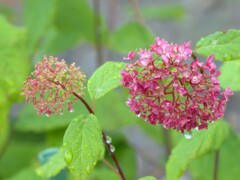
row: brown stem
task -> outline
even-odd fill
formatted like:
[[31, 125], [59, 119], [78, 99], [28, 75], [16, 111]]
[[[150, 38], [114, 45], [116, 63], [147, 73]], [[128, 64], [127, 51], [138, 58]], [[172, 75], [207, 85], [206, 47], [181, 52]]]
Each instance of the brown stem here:
[[219, 150], [216, 150], [215, 152], [214, 163], [213, 176], [213, 180], [217, 180], [219, 178], [217, 177], [218, 173], [219, 159]]
[[191, 56], [194, 60], [197, 60], [197, 57], [193, 52]]
[[138, 0], [130, 0], [131, 3], [133, 7], [136, 19], [139, 23], [143, 24], [144, 22], [142, 17], [140, 8], [138, 2]]
[[[109, 152], [111, 157], [115, 164], [118, 171], [119, 175], [120, 176], [122, 180], [126, 180], [125, 175], [124, 177], [123, 171], [122, 171], [117, 159], [116, 158], [114, 154], [111, 150], [111, 147], [109, 143], [107, 143], [107, 138], [103, 130], [102, 133], [103, 139], [108, 151]], [[93, 110], [89, 105], [80, 95], [73, 91], [72, 90], [72, 94], [82, 102], [87, 109], [90, 114], [95, 114]], [[59, 85], [65, 90], [66, 90], [65, 86], [58, 82], [53, 81], [49, 79], [47, 79], [51, 82], [55, 84]]]
[[119, 173], [118, 173], [114, 167], [113, 168], [112, 164], [105, 159], [102, 159], [103, 163], [107, 166], [114, 172], [116, 172], [114, 173], [120, 177]]
[[[119, 174], [122, 180], [126, 180], [125, 175], [124, 177], [123, 171], [122, 171], [117, 159], [116, 158], [114, 154], [111, 150], [111, 146], [108, 142], [107, 144], [107, 138], [105, 133], [104, 132], [103, 130], [102, 133], [103, 139], [107, 149], [110, 154], [111, 157], [115, 164]], [[91, 107], [88, 104], [82, 97], [75, 92], [73, 92], [73, 95], [81, 101], [85, 106], [89, 112], [89, 113], [94, 114], [95, 114]]]
[[100, 10], [100, 0], [93, 0], [94, 12], [94, 17], [95, 33], [95, 44], [97, 60], [97, 66], [99, 66], [103, 64], [104, 63], [103, 59], [102, 50], [102, 42], [101, 31], [101, 27]]

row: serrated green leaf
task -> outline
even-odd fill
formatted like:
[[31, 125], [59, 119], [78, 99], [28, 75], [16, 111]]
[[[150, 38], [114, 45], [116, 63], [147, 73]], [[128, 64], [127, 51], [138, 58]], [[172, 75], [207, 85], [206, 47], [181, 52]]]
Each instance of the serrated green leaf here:
[[150, 20], [154, 19], [161, 20], [180, 20], [184, 17], [185, 13], [185, 10], [183, 6], [179, 5], [165, 5], [161, 6], [154, 6], [146, 7], [142, 8], [141, 12], [145, 19], [149, 19]]
[[72, 120], [68, 127], [64, 136], [63, 145], [64, 155], [64, 159], [66, 163], [70, 173], [73, 178], [77, 180], [79, 179], [83, 180], [87, 179], [90, 173], [91, 173], [97, 162], [99, 160], [103, 157], [104, 149], [102, 138], [102, 132], [101, 127], [97, 119], [94, 115], [91, 114], [87, 116], [82, 115]]
[[27, 167], [29, 168], [25, 168], [16, 173], [15, 175], [10, 178], [6, 179], [9, 180], [24, 180], [28, 179], [31, 180], [29, 179], [34, 180], [41, 180], [43, 179], [39, 177], [36, 173], [34, 168], [32, 167]]
[[218, 60], [223, 61], [240, 60], [240, 53], [239, 49], [240, 43], [240, 30], [232, 29], [229, 30], [225, 32], [216, 32], [200, 39], [201, 40], [197, 42], [195, 51], [199, 54], [203, 56], [209, 56], [213, 54], [215, 55], [215, 59]]
[[[218, 180], [225, 180], [236, 179], [236, 177], [240, 177], [239, 165], [240, 155], [240, 142], [236, 134], [232, 131], [229, 136], [225, 141], [222, 146], [219, 152], [218, 176]], [[212, 153], [208, 155], [193, 161], [190, 167], [190, 172], [194, 180], [210, 180], [212, 179], [214, 163], [214, 157], [215, 155], [216, 154]]]
[[0, 45], [0, 57], [1, 61], [0, 66], [0, 72], [1, 76], [0, 79], [1, 89], [5, 92], [8, 97], [9, 102], [20, 101], [20, 90], [22, 86], [22, 83], [27, 75], [30, 67], [26, 51], [26, 33], [25, 29], [14, 26], [8, 23], [4, 17], [0, 16], [0, 40], [1, 38]]
[[240, 76], [240, 61], [233, 61], [229, 62], [224, 62], [220, 69], [221, 73], [220, 77], [219, 75], [220, 85], [223, 89], [224, 88], [230, 87], [232, 91], [239, 91], [240, 89], [239, 74]]
[[138, 179], [139, 180], [157, 180], [155, 177], [151, 176], [147, 176], [143, 177]]
[[37, 174], [42, 177], [44, 178], [48, 178], [56, 175], [62, 170], [66, 167], [66, 162], [64, 160], [64, 153], [63, 149], [60, 149], [57, 153], [50, 158], [46, 163], [37, 169]]
[[44, 34], [53, 21], [56, 5], [56, 0], [43, 0], [39, 1], [29, 0], [24, 0], [24, 18], [26, 25], [29, 39], [28, 40], [29, 44], [28, 45], [28, 52], [31, 54], [35, 52], [33, 52], [37, 47], [38, 42], [39, 44], [40, 39]]
[[111, 48], [115, 50], [123, 53], [127, 53], [130, 51], [132, 51], [138, 48], [149, 48], [150, 44], [154, 41], [154, 37], [151, 31], [144, 26], [138, 23], [134, 22], [130, 22], [123, 25], [116, 29], [110, 37], [109, 48]]
[[97, 69], [93, 74], [88, 81], [88, 91], [90, 95], [91, 99], [95, 99], [96, 100], [100, 98], [110, 91], [117, 87], [121, 85], [120, 78], [121, 80], [121, 75], [120, 71], [125, 67], [125, 63], [121, 62], [114, 62], [108, 61]]
[[191, 140], [187, 139], [184, 139], [179, 143], [176, 146], [172, 151], [171, 155], [167, 163], [167, 169], [166, 173], [167, 179], [175, 180], [179, 179], [184, 172], [187, 168], [192, 160], [199, 158], [215, 150], [219, 149], [226, 138], [228, 137], [229, 133], [229, 128], [227, 124], [223, 121], [222, 120], [218, 120], [213, 124], [210, 125], [208, 130], [196, 131], [193, 138]]

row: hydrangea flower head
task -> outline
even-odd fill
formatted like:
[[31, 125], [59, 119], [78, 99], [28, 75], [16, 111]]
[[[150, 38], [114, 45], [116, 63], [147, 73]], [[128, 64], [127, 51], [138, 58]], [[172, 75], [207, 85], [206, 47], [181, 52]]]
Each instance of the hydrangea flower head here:
[[34, 70], [24, 83], [22, 90], [22, 95], [26, 96], [26, 102], [31, 102], [37, 110], [39, 114], [45, 114], [48, 116], [52, 114], [60, 114], [63, 110], [66, 103], [68, 109], [71, 113], [73, 110], [73, 102], [69, 98], [71, 94], [76, 93], [81, 96], [84, 96], [83, 90], [85, 89], [84, 83], [86, 80], [86, 76], [80, 71], [80, 67], [75, 67], [74, 63], [69, 66], [66, 64], [64, 60], [58, 61], [58, 59], [51, 56], [48, 58], [44, 57], [42, 61], [38, 62]]
[[[152, 44], [149, 50], [145, 49], [141, 49], [136, 53], [134, 52], [130, 52], [125, 60], [130, 60], [125, 69], [121, 73], [122, 77], [121, 81], [126, 88], [128, 88], [131, 96], [127, 102], [130, 109], [133, 112], [138, 116], [153, 124], [163, 124], [164, 127], [168, 129], [175, 129], [182, 132], [189, 131], [194, 128], [198, 128], [200, 130], [204, 128], [207, 129], [209, 122], [213, 122], [224, 115], [225, 106], [229, 96], [233, 95], [232, 91], [228, 88], [222, 92], [220, 91], [219, 82], [217, 78], [220, 74], [216, 67], [215, 63], [213, 62], [214, 56], [212, 55], [207, 58], [206, 63], [200, 62], [198, 58], [194, 57], [191, 63], [186, 62], [192, 55], [192, 51], [190, 47], [190, 41], [181, 45], [169, 43], [165, 40], [157, 37], [154, 44]], [[136, 59], [134, 54], [138, 54], [139, 57]]]

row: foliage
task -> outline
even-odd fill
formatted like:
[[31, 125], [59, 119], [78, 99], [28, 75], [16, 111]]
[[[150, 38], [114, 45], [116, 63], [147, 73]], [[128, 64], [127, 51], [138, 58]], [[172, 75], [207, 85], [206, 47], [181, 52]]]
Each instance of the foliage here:
[[220, 32], [216, 32], [200, 39], [196, 45], [196, 52], [201, 55], [204, 56], [209, 56], [213, 54], [214, 54], [215, 58], [215, 59], [223, 61], [240, 60], [239, 48], [240, 40], [240, 31], [235, 29], [229, 29], [231, 30]]
[[108, 92], [117, 87], [121, 85], [120, 78], [121, 80], [120, 71], [125, 67], [125, 63], [110, 62], [106, 62], [105, 64], [98, 68], [90, 78], [88, 81], [88, 89], [91, 99], [96, 100], [103, 96]]
[[[126, 127], [136, 124], [142, 134], [153, 141], [161, 151], [165, 151], [167, 141], [172, 155], [162, 153], [159, 159], [155, 159], [157, 166], [161, 161], [158, 173], [166, 169], [166, 180], [180, 179], [187, 169], [192, 179], [212, 179], [215, 151], [219, 150], [220, 156], [218, 175], [219, 180], [235, 179], [240, 176], [239, 172], [240, 148], [239, 136], [229, 125], [229, 121], [218, 120], [209, 126], [208, 130], [199, 131], [195, 130], [192, 139], [185, 139], [183, 134], [171, 130], [165, 131], [163, 126], [155, 125], [145, 122], [130, 111], [126, 103], [129, 96], [127, 92], [120, 87], [121, 72], [126, 66], [126, 62], [121, 61], [123, 56], [127, 57], [127, 53], [131, 50], [136, 51], [146, 48], [154, 41], [155, 34], [146, 24], [132, 20], [133, 12], [127, 15], [131, 21], [121, 21], [113, 30], [109, 26], [108, 18], [105, 14], [97, 13], [94, 5], [85, 0], [74, 0], [67, 2], [63, 0], [43, 0], [39, 1], [26, 0], [19, 2], [23, 7], [22, 14], [10, 7], [0, 2], [0, 126], [0, 179], [19, 180], [31, 179], [36, 180], [53, 177], [63, 170], [68, 171], [69, 179], [78, 179], [103, 180], [107, 179], [118, 180], [120, 176], [113, 170], [115, 165], [102, 140], [102, 131], [106, 132], [112, 152], [116, 157], [127, 179], [152, 180], [159, 179], [153, 174], [147, 174], [143, 177], [138, 177], [138, 165], [139, 154], [122, 130]], [[94, 71], [88, 80], [84, 99], [94, 113], [89, 111], [80, 100], [73, 105], [75, 110], [72, 114], [64, 110], [61, 116], [53, 115], [49, 117], [37, 115], [36, 111], [31, 104], [16, 104], [24, 100], [20, 95], [23, 82], [43, 55], [59, 54], [82, 44], [98, 48], [99, 43], [96, 39], [97, 32], [104, 50], [121, 55], [120, 61], [108, 61]], [[239, 60], [240, 30], [236, 29], [230, 29], [226, 31], [219, 31], [203, 37], [197, 42], [194, 55], [207, 57], [214, 54], [216, 60], [223, 61], [219, 78], [221, 88], [229, 87], [234, 91], [238, 92], [240, 88], [239, 78], [240, 68]], [[179, 24], [188, 14], [181, 4], [176, 5], [148, 6], [140, 7], [141, 15], [147, 22], [162, 21], [166, 22], [177, 20]], [[39, 153], [53, 146], [60, 149], [45, 164], [41, 165], [38, 158]], [[152, 152], [148, 147], [144, 146], [146, 152]], [[101, 27], [97, 27], [97, 18], [100, 22]], [[169, 140], [164, 139], [168, 132]], [[157, 33], [161, 36], [161, 30]], [[164, 178], [162, 173], [160, 178]]]
[[187, 168], [190, 162], [194, 160], [203, 156], [208, 153], [218, 149], [222, 146], [221, 145], [228, 136], [228, 127], [226, 123], [225, 123], [221, 120], [219, 120], [219, 121], [211, 125], [207, 131], [204, 131], [194, 132], [194, 137], [190, 142], [188, 139], [184, 139], [180, 142], [177, 145], [172, 151], [172, 153], [168, 161], [167, 166], [167, 179], [176, 180], [174, 179], [179, 179], [184, 172]]

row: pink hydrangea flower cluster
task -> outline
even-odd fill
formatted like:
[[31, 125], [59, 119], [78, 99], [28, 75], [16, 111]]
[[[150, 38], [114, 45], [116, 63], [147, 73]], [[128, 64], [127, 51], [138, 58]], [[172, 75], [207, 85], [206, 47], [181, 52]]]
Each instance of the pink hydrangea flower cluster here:
[[70, 100], [69, 98], [71, 94], [76, 93], [80, 95], [80, 96], [84, 96], [83, 90], [85, 89], [84, 83], [86, 80], [86, 76], [80, 71], [80, 67], [75, 67], [74, 63], [69, 66], [68, 67], [64, 60], [60, 61], [56, 58], [51, 56], [48, 58], [44, 57], [42, 61], [38, 62], [34, 70], [24, 83], [22, 90], [22, 95], [26, 96], [26, 102], [31, 102], [37, 110], [39, 114], [45, 114], [48, 116], [52, 114], [59, 114], [63, 111], [65, 104], [67, 104], [67, 108], [70, 112], [73, 111], [73, 102], [75, 99]]
[[233, 95], [232, 91], [228, 88], [221, 92], [220, 91], [219, 82], [217, 78], [220, 74], [216, 67], [215, 63], [213, 62], [214, 56], [212, 55], [207, 58], [206, 63], [201, 62], [193, 54], [193, 61], [190, 63], [185, 62], [192, 56], [192, 51], [190, 47], [190, 41], [181, 45], [175, 44], [170, 44], [165, 40], [157, 37], [154, 44], [152, 44], [150, 49], [141, 49], [136, 53], [140, 56], [134, 61], [136, 52], [130, 52], [125, 60], [131, 61], [127, 64], [126, 69], [121, 72], [123, 85], [128, 88], [131, 96], [127, 102], [130, 107], [130, 110], [147, 121], [153, 124], [163, 124], [164, 127], [168, 129], [172, 128], [182, 132], [189, 131], [194, 128], [202, 129], [207, 128], [209, 122], [213, 122], [224, 115], [225, 106], [229, 96]]

